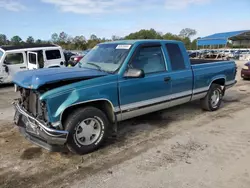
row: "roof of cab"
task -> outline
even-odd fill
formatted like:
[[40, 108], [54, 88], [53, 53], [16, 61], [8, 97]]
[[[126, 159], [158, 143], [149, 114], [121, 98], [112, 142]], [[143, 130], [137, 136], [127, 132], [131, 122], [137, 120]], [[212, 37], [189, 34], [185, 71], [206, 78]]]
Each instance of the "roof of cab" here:
[[34, 48], [38, 48], [53, 47], [58, 47], [57, 45], [53, 44], [25, 44], [23, 45], [10, 45], [0, 46], [0, 48], [6, 51], [12, 50], [23, 49]]
[[153, 42], [151, 43], [156, 42], [178, 42], [180, 41], [171, 40], [155, 39], [140, 39], [136, 40], [119, 40], [115, 41], [105, 42], [102, 44], [109, 44], [107, 43], [114, 44], [130, 44], [141, 43], [145, 43], [145, 42], [149, 43]]

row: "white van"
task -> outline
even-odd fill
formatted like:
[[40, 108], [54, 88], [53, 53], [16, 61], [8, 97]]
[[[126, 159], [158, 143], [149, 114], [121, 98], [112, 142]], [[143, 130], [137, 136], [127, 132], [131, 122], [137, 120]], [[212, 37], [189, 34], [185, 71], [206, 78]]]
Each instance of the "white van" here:
[[62, 48], [59, 46], [51, 44], [30, 44], [32, 45], [26, 44], [28, 45], [14, 46], [1, 46], [0, 49], [0, 83], [12, 83], [12, 76], [17, 72], [24, 70], [43, 68], [65, 67], [65, 57]]

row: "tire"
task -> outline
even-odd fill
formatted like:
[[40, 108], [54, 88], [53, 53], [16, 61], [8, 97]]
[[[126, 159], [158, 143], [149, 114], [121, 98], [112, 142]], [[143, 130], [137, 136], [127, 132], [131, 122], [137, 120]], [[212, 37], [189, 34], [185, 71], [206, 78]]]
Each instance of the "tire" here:
[[107, 137], [109, 125], [109, 122], [106, 116], [102, 111], [97, 108], [93, 107], [84, 107], [86, 108], [82, 108], [75, 110], [70, 116], [69, 114], [68, 118], [65, 123], [65, 130], [69, 131], [69, 133], [66, 145], [71, 152], [81, 155], [86, 154], [92, 152], [96, 150], [102, 145], [104, 141]]
[[[223, 91], [221, 86], [217, 84], [212, 84], [205, 98], [201, 99], [201, 107], [203, 110], [210, 111], [215, 111], [219, 109], [221, 104], [223, 95]], [[212, 98], [214, 94], [215, 91], [219, 96], [219, 98], [218, 99], [213, 101]], [[215, 101], [217, 102], [214, 102]]]

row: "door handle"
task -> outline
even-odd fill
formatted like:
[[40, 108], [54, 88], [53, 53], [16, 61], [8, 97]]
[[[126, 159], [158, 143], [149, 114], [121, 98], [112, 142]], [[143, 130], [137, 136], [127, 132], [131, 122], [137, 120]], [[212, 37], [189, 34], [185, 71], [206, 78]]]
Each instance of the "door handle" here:
[[171, 80], [171, 77], [166, 77], [165, 76], [164, 81], [167, 82]]
[[26, 69], [25, 65], [24, 67], [20, 67], [20, 69]]

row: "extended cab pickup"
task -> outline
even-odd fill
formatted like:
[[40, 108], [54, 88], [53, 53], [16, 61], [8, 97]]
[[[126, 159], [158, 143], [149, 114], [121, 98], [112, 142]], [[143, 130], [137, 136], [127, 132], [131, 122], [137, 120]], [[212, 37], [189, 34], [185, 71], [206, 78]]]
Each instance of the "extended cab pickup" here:
[[14, 121], [26, 138], [32, 142], [44, 148], [55, 151], [66, 146], [72, 151], [78, 154], [83, 154], [91, 152], [99, 147], [111, 131], [115, 131], [117, 122], [145, 114], [200, 99], [202, 109], [209, 111], [217, 110], [220, 106], [225, 90], [236, 83], [236, 64], [232, 61], [190, 60], [185, 48], [182, 42], [161, 40], [125, 40], [98, 44], [81, 60], [78, 68], [46, 69], [18, 72], [13, 79], [21, 96], [13, 103], [16, 110]]

